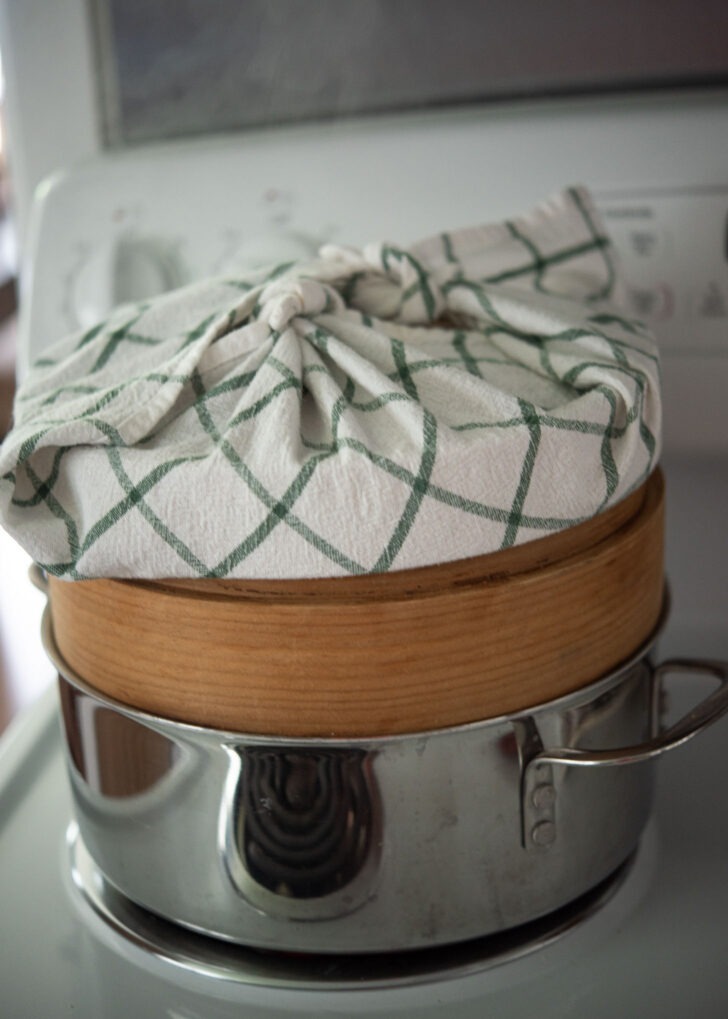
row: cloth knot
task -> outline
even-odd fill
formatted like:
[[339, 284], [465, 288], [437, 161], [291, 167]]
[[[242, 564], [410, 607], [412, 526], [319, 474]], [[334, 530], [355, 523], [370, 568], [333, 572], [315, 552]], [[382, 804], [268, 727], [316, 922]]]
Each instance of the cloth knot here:
[[260, 310], [257, 317], [268, 324], [275, 332], [280, 332], [288, 326], [293, 318], [301, 316], [312, 316], [344, 310], [344, 302], [340, 294], [331, 286], [319, 280], [307, 278], [273, 280], [260, 294]]
[[362, 250], [326, 244], [320, 251], [321, 258], [339, 264], [345, 269], [348, 278], [343, 289], [349, 305], [369, 315], [413, 325], [431, 324], [441, 317], [447, 307], [447, 299], [437, 275], [411, 252], [388, 244], [369, 244]]

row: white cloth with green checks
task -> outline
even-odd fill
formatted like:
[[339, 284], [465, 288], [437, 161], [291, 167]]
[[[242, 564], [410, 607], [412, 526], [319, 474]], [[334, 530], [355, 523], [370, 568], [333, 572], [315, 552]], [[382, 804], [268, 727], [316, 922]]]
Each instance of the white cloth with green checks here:
[[291, 578], [341, 575], [403, 569], [483, 554], [547, 535], [599, 513], [642, 483], [655, 465], [660, 443], [659, 370], [655, 342], [643, 324], [622, 311], [614, 255], [586, 191], [575, 187], [518, 219], [436, 236], [405, 250], [381, 243], [357, 250], [326, 246], [317, 260], [202, 282], [135, 306], [120, 307], [105, 323], [55, 345], [34, 367], [17, 396], [15, 426], [0, 450], [0, 508], [3, 524], [45, 569], [58, 576]]

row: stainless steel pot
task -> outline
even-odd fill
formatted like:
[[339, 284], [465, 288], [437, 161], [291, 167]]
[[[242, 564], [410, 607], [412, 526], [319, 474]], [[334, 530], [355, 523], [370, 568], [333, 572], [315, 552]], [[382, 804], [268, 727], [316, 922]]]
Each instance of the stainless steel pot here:
[[[649, 645], [618, 671], [572, 694], [520, 713], [449, 729], [371, 740], [286, 740], [199, 728], [140, 713], [99, 695], [60, 658], [46, 614], [43, 640], [59, 671], [70, 777], [81, 836], [89, 853], [109, 881], [134, 902], [185, 926], [252, 946], [307, 952], [374, 952], [432, 946], [505, 930], [555, 910], [601, 882], [634, 851], [650, 811], [655, 757], [691, 737], [728, 709], [728, 663], [680, 660], [653, 666]], [[668, 730], [659, 734], [658, 705], [665, 673], [708, 673], [720, 680], [719, 688]]]

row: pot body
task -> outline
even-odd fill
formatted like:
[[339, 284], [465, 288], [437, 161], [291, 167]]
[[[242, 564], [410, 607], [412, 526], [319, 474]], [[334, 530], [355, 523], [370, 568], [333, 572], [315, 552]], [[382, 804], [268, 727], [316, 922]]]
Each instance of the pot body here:
[[604, 750], [643, 743], [653, 733], [653, 671], [648, 650], [623, 668], [577, 692], [519, 714], [432, 732], [368, 740], [296, 740], [250, 736], [190, 726], [137, 712], [100, 695], [58, 661], [70, 777], [81, 836], [96, 864], [121, 892], [147, 909], [191, 928], [250, 946], [304, 952], [375, 952], [434, 946], [505, 930], [555, 910], [596, 885], [633, 853], [650, 812], [654, 765], [650, 760], [624, 767], [580, 768], [545, 762], [528, 767], [538, 753], [553, 746]]

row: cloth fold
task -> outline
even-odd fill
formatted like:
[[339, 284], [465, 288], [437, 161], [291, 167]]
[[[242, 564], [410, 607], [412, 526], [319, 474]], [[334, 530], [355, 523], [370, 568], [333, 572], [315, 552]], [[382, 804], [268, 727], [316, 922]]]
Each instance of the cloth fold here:
[[36, 363], [17, 395], [14, 427], [0, 450], [0, 516], [4, 525], [46, 570], [61, 577], [316, 577], [409, 568], [487, 553], [540, 537], [587, 519], [624, 497], [648, 476], [660, 455], [660, 413], [658, 350], [648, 329], [621, 309], [621, 284], [613, 252], [586, 190], [572, 187], [518, 219], [435, 236], [406, 249], [380, 243], [357, 250], [327, 244], [312, 261], [275, 266], [240, 278], [206, 280], [141, 304], [117, 309], [105, 323], [61, 341]]

